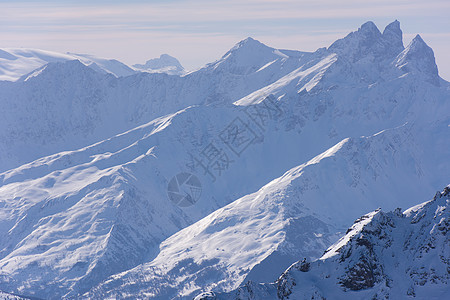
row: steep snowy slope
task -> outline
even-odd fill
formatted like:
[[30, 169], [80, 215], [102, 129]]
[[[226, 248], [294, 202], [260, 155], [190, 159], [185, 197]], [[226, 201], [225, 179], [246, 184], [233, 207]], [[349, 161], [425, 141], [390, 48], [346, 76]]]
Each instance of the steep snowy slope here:
[[84, 64], [99, 72], [112, 74], [116, 77], [128, 76], [136, 73], [136, 71], [124, 64], [116, 60], [97, 57], [90, 55], [69, 53], [63, 54], [55, 52], [35, 49], [15, 48], [4, 48], [0, 50], [0, 81], [4, 80], [9, 81], [15, 81], [21, 78], [30, 73], [37, 69], [38, 69], [51, 62], [61, 62], [74, 60], [78, 60]]
[[336, 234], [367, 208], [374, 209], [379, 206], [388, 208], [409, 205], [412, 198], [403, 198], [407, 194], [411, 197], [417, 192], [416, 188], [423, 180], [418, 172], [417, 147], [408, 136], [408, 128], [401, 127], [366, 138], [347, 139], [306, 163], [287, 172], [281, 177], [272, 181], [257, 192], [239, 199], [183, 230], [161, 243], [160, 252], [151, 262], [124, 273], [113, 276], [90, 294], [91, 298], [118, 297], [132, 297], [136, 294], [166, 299], [178, 296], [191, 297], [202, 288], [226, 291], [235, 288], [245, 280], [260, 282], [275, 280], [280, 273], [299, 257], [304, 256], [309, 260], [317, 258], [336, 238]]
[[145, 71], [151, 73], [165, 73], [171, 75], [184, 75], [186, 72], [184, 68], [177, 59], [167, 54], [163, 54], [158, 58], [150, 59], [144, 64], [136, 64], [132, 67], [141, 71]]
[[194, 299], [218, 299], [343, 299], [401, 299], [406, 298], [429, 299], [444, 299], [450, 294], [449, 279], [450, 256], [449, 221], [450, 185], [431, 200], [411, 208], [402, 213], [400, 209], [386, 213], [380, 209], [360, 217], [341, 239], [327, 250], [321, 259], [311, 262], [305, 259], [294, 264], [280, 276], [274, 284], [256, 284], [251, 282], [228, 294], [203, 293]]
[[[0, 83], [0, 104], [5, 112], [1, 119], [1, 153], [18, 156], [16, 163], [63, 150], [75, 149], [98, 140], [104, 141], [80, 149], [62, 152], [33, 161], [0, 174], [0, 242], [1, 288], [6, 291], [51, 298], [76, 295], [85, 292], [111, 275], [146, 263], [150, 266], [161, 250], [160, 243], [164, 241], [167, 253], [179, 249], [165, 242], [171, 235], [235, 200], [252, 193], [293, 167], [306, 162], [346, 138], [347, 150], [339, 153], [354, 153], [354, 160], [344, 155], [350, 171], [340, 171], [341, 165], [336, 166], [338, 177], [325, 177], [331, 186], [343, 187], [343, 195], [363, 195], [367, 201], [349, 208], [346, 217], [320, 220], [331, 234], [310, 242], [320, 245], [332, 240], [333, 233], [361, 214], [379, 206], [379, 198], [372, 200], [371, 194], [381, 193], [388, 209], [395, 208], [396, 198], [414, 202], [444, 184], [448, 177], [450, 151], [449, 126], [449, 84], [438, 78], [438, 82], [428, 80], [432, 68], [414, 68], [419, 65], [436, 64], [429, 51], [418, 52], [412, 49], [428, 49], [420, 39], [415, 40], [411, 47], [389, 50], [384, 58], [362, 58], [353, 63], [343, 54], [323, 48], [312, 54], [275, 50], [248, 38], [239, 44], [220, 60], [184, 77], [161, 74], [141, 74], [120, 78], [96, 72], [78, 62], [54, 63], [26, 81]], [[202, 193], [190, 207], [178, 207], [168, 196], [167, 189], [174, 176], [184, 172], [195, 174], [201, 183]], [[257, 276], [249, 270], [260, 262], [271, 263], [264, 255], [257, 256], [242, 263], [247, 269], [231, 283], [223, 282], [223, 287], [234, 288], [247, 277]], [[370, 136], [385, 129], [399, 127], [398, 134], [380, 134], [380, 143], [368, 143], [364, 149], [358, 141], [361, 135]], [[301, 253], [285, 248], [280, 264], [306, 255], [304, 246]], [[364, 40], [373, 37], [361, 29], [353, 36], [361, 39], [361, 45], [372, 44]], [[260, 59], [248, 65], [238, 57], [258, 53]], [[313, 176], [306, 185], [311, 189], [325, 181]], [[322, 217], [333, 211], [326, 196]], [[169, 294], [170, 283], [160, 281], [164, 288], [160, 295]], [[3, 155], [0, 159], [12, 166], [13, 158]], [[200, 282], [186, 289], [186, 293], [197, 290]], [[171, 114], [148, 123], [155, 115]], [[374, 35], [378, 39], [387, 39], [387, 34]], [[284, 224], [281, 231], [295, 228]], [[308, 256], [317, 257], [319, 253], [313, 250]], [[232, 260], [228, 252], [223, 261]], [[274, 245], [285, 241], [273, 239]], [[172, 112], [196, 103], [177, 113]], [[211, 285], [219, 281], [210, 278]], [[173, 281], [183, 280], [174, 275]]]
[[158, 133], [170, 122], [170, 117], [149, 124], [145, 127], [74, 153], [62, 153], [42, 160], [6, 175], [6, 179], [13, 182], [2, 187], [1, 231], [1, 268], [2, 285], [5, 289], [37, 295], [47, 298], [59, 298], [68, 292], [86, 289], [109, 274], [132, 267], [144, 259], [153, 256], [161, 240], [192, 222], [186, 214], [166, 198], [165, 187], [167, 183], [153, 163], [159, 153], [147, 145], [152, 142], [144, 139], [151, 132], [151, 139], [159, 139]]
[[[160, 241], [225, 204], [226, 198], [217, 196], [218, 200], [214, 200], [214, 185], [205, 185], [203, 198], [193, 207], [181, 209], [167, 198], [167, 181], [189, 161], [189, 143], [196, 143], [210, 133], [202, 129], [203, 124], [200, 116], [209, 116], [219, 126], [227, 126], [217, 122], [227, 114], [234, 113], [236, 109], [216, 110], [204, 108], [193, 108], [191, 112], [184, 111], [155, 121], [131, 131], [87, 148], [72, 152], [65, 152], [45, 158], [2, 174], [0, 233], [2, 288], [44, 297], [60, 297], [66, 293], [77, 293], [87, 289], [110, 274], [128, 269], [156, 255]], [[229, 191], [228, 196], [236, 191]]]

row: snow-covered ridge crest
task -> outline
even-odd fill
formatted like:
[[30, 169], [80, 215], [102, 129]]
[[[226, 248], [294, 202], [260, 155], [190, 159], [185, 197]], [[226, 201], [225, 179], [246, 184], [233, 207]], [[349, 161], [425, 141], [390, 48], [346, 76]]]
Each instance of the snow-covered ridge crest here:
[[434, 55], [433, 51], [423, 40], [420, 35], [416, 35], [409, 45], [397, 57], [395, 61], [395, 66], [407, 73], [411, 72], [414, 73], [420, 73], [425, 75], [427, 80], [433, 84], [439, 86], [440, 80], [438, 73], [438, 69], [436, 64]]
[[450, 243], [448, 236], [449, 226], [450, 185], [441, 192], [437, 192], [433, 199], [409, 209], [402, 213], [400, 208], [390, 212], [374, 211], [359, 218], [339, 241], [328, 249], [320, 259], [312, 262], [304, 259], [292, 265], [273, 284], [258, 284], [250, 282], [229, 293], [220, 293], [208, 292], [197, 296], [195, 300], [276, 299], [307, 299], [314, 298], [353, 299], [368, 298], [375, 299], [416, 297], [420, 299], [442, 299], [450, 290], [448, 286], [450, 277], [447, 271], [450, 266], [448, 250]]
[[270, 95], [276, 95], [281, 94], [286, 87], [294, 86], [298, 87], [298, 92], [306, 91], [309, 92], [320, 80], [326, 71], [337, 59], [336, 54], [330, 54], [305, 70], [305, 66], [301, 66], [301, 67], [288, 74], [272, 84], [265, 87], [235, 102], [234, 104], [245, 106], [251, 104], [257, 104]]
[[[226, 53], [223, 56], [223, 57], [215, 62], [209, 64], [204, 67], [208, 70], [215, 70], [223, 72], [228, 72], [237, 75], [250, 75], [263, 70], [270, 66], [273, 68], [277, 65], [284, 65], [288, 66], [290, 60], [294, 61], [299, 60], [303, 57], [307, 57], [310, 53], [298, 51], [276, 49], [268, 46], [250, 37], [248, 37], [238, 43]], [[279, 63], [272, 66], [275, 62]]]
[[350, 242], [350, 240], [356, 236], [356, 235], [361, 233], [365, 226], [370, 223], [373, 219], [382, 209], [378, 209], [374, 211], [367, 214], [356, 220], [354, 224], [348, 230], [346, 236], [342, 238], [334, 245], [325, 251], [325, 254], [319, 259], [323, 260], [338, 255], [342, 248], [343, 247]]

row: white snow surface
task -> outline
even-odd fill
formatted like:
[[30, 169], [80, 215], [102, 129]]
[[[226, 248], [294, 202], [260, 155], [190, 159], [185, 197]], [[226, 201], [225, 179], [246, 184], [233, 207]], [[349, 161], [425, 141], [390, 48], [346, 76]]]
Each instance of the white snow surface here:
[[[0, 121], [0, 248], [0, 290], [49, 299], [85, 297], [134, 298], [138, 295], [163, 299], [194, 296], [203, 290], [230, 291], [249, 279], [269, 282], [300, 257], [317, 258], [356, 217], [379, 208], [411, 207], [448, 182], [450, 149], [450, 93], [449, 84], [436, 75], [433, 53], [420, 38], [404, 49], [398, 24], [394, 21], [381, 34], [372, 22], [329, 47], [311, 53], [274, 49], [250, 38], [239, 43], [216, 62], [183, 76], [144, 73], [123, 77], [97, 72], [78, 61], [54, 62], [16, 82], [0, 81], [0, 111], [4, 112]], [[167, 184], [179, 172], [195, 173], [202, 185], [202, 195], [194, 205], [184, 208], [177, 206], [167, 198]], [[207, 164], [207, 150], [218, 149], [227, 164], [223, 170], [212, 164], [207, 173], [195, 159]], [[241, 126], [241, 145], [232, 144], [233, 129]]]

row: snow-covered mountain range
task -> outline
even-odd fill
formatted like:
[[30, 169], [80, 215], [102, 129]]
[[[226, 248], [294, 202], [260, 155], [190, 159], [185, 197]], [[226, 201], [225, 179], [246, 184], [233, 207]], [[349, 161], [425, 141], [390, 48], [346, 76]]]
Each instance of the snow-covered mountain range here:
[[328, 249], [319, 259], [312, 262], [305, 258], [289, 267], [273, 284], [258, 284], [251, 281], [229, 293], [216, 294], [212, 292], [204, 292], [194, 300], [247, 299], [392, 299], [416, 298], [421, 299], [445, 299], [450, 293], [450, 276], [448, 270], [450, 266], [449, 233], [450, 227], [449, 217], [450, 195], [450, 185], [441, 192], [438, 192], [433, 199], [413, 207], [402, 213], [400, 209], [386, 213], [379, 209], [358, 218], [347, 231], [346, 235]]
[[[303, 257], [312, 262], [340, 237], [356, 218], [379, 207], [388, 210], [416, 205], [448, 183], [450, 162], [450, 84], [439, 77], [433, 52], [418, 35], [404, 48], [399, 22], [395, 21], [380, 32], [372, 21], [329, 46], [311, 53], [271, 48], [251, 38], [243, 40], [218, 60], [196, 71], [179, 76], [131, 69], [135, 74], [114, 74], [110, 63], [88, 56], [102, 71], [82, 59], [48, 60], [15, 81], [0, 81], [0, 173], [0, 291], [49, 299], [72, 298], [192, 298], [203, 291], [232, 292], [246, 282], [272, 282], [294, 262]], [[29, 56], [11, 50], [1, 55], [8, 59], [15, 57], [25, 65]], [[150, 69], [170, 64], [162, 57], [146, 66]]]
[[[0, 150], [0, 172], [10, 169], [44, 156], [62, 151], [76, 149], [111, 137], [146, 123], [157, 117], [172, 113], [192, 105], [209, 104], [230, 104], [254, 91], [264, 87], [306, 63], [307, 59], [299, 59], [300, 53], [293, 51], [285, 51], [289, 56], [249, 38], [240, 43], [226, 54], [222, 59], [186, 76], [169, 76], [165, 74], [144, 72], [131, 76], [117, 78], [111, 75], [98, 72], [79, 61], [54, 62], [47, 64], [18, 82], [0, 81], [0, 106], [5, 115], [0, 124], [2, 128]], [[243, 56], [252, 57], [254, 52], [262, 52], [260, 59], [253, 64], [254, 71], [247, 74], [241, 74], [241, 70], [237, 70], [235, 60]], [[271, 66], [258, 71], [269, 62], [273, 62]], [[33, 144], [33, 150], [29, 150], [28, 144]]]
[[48, 63], [65, 62], [76, 60], [88, 67], [102, 74], [110, 74], [116, 77], [123, 77], [137, 74], [141, 72], [156, 73], [163, 73], [171, 75], [182, 75], [187, 72], [177, 59], [167, 54], [163, 54], [158, 58], [150, 59], [144, 65], [138, 64], [130, 66], [115, 59], [108, 59], [86, 54], [78, 54], [69, 52], [64, 54], [55, 52], [36, 49], [18, 48], [2, 48], [0, 51], [0, 81], [13, 81], [22, 80], [26, 81], [36, 76], [41, 73]]

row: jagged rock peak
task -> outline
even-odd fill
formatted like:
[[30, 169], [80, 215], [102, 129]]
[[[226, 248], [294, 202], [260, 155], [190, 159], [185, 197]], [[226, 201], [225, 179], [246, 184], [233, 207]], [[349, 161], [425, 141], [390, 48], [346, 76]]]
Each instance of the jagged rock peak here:
[[383, 32], [383, 38], [393, 46], [402, 50], [404, 49], [402, 35], [403, 37], [402, 29], [401, 31], [400, 25], [400, 21], [396, 20], [386, 26]]
[[358, 32], [365, 34], [377, 35], [381, 35], [381, 33], [378, 28], [372, 21], [368, 21], [362, 25], [361, 26], [358, 30]]
[[150, 71], [157, 71], [166, 73], [171, 74], [177, 74], [181, 75], [184, 71], [184, 68], [178, 60], [178, 59], [167, 54], [161, 54], [159, 58], [154, 58], [149, 60], [144, 64], [136, 64], [132, 66], [138, 69]]
[[401, 36], [402, 35], [402, 31], [400, 25], [400, 23], [397, 19], [386, 26], [383, 32], [383, 35], [387, 33], [387, 32], [391, 32]]
[[428, 48], [429, 49], [431, 50], [431, 49], [422, 38], [420, 35], [421, 34], [417, 34], [411, 42], [409, 46], [410, 50], [411, 49], [422, 51], [419, 49], [424, 49], [426, 52]]
[[421, 73], [427, 77], [428, 81], [436, 85], [439, 85], [439, 80], [438, 69], [436, 64], [433, 50], [428, 46], [418, 33], [411, 42], [398, 56], [396, 60], [396, 66], [403, 71], [407, 73]]
[[376, 25], [371, 20], [365, 23], [356, 31], [352, 32], [342, 39], [340, 39], [333, 43], [328, 49], [333, 52], [337, 53], [341, 56], [349, 58], [351, 61], [355, 62], [365, 57], [372, 56], [377, 57], [378, 60], [383, 59], [391, 60], [404, 50], [403, 39], [403, 34], [398, 20], [395, 20], [386, 26], [382, 34]]

